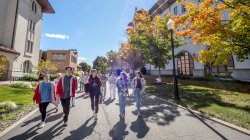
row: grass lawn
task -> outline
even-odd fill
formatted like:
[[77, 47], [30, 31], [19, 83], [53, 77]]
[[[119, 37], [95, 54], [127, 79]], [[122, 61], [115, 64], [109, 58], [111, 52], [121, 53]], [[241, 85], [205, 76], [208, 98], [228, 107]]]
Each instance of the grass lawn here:
[[[179, 93], [182, 100], [178, 103], [184, 106], [187, 106], [195, 110], [197, 110], [203, 113], [220, 119], [248, 129], [250, 129], [250, 84], [242, 84], [230, 82], [220, 81], [219, 80], [207, 81], [182, 79], [182, 80], [178, 79], [179, 85]], [[152, 76], [146, 76], [147, 86], [146, 90], [148, 94], [149, 93], [171, 101], [173, 96], [173, 86], [172, 82], [173, 78], [167, 77], [163, 77], [162, 81], [166, 84], [159, 85], [154, 83], [156, 77]]]
[[5, 114], [0, 114], [0, 124], [2, 124], [4, 122], [11, 120], [18, 114], [29, 108], [29, 107], [33, 105], [32, 96], [33, 98], [34, 90], [30, 89], [24, 89], [14, 88], [7, 86], [0, 86], [0, 102], [7, 101], [12, 101], [16, 103], [19, 107], [19, 109], [17, 111]]

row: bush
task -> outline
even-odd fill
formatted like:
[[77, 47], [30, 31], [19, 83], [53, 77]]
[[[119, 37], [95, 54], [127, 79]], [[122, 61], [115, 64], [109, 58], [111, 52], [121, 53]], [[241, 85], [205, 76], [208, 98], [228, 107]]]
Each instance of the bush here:
[[1, 102], [0, 105], [0, 112], [2, 113], [14, 111], [17, 107], [16, 103], [11, 101], [4, 101], [6, 102]]
[[81, 72], [74, 72], [73, 75], [77, 76], [77, 77], [81, 76]]
[[51, 74], [50, 77], [51, 82], [52, 81], [57, 78], [57, 75], [55, 74]]
[[27, 81], [38, 81], [38, 75], [34, 74], [26, 74], [20, 79]]
[[32, 87], [35, 87], [39, 84], [37, 82], [33, 82], [31, 83]]
[[10, 85], [10, 87], [17, 88], [27, 89], [31, 89], [32, 87], [31, 83], [27, 83], [24, 82], [20, 83], [14, 83]]

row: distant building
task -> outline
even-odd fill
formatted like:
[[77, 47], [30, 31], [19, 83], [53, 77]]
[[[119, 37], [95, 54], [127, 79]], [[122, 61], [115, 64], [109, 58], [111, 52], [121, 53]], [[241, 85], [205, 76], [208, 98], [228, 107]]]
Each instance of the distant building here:
[[[186, 39], [187, 44], [178, 48], [175, 49], [175, 54], [177, 55], [176, 64], [176, 69], [178, 73], [178, 75], [190, 76], [199, 77], [203, 77], [207, 75], [208, 73], [208, 67], [207, 67], [203, 64], [194, 60], [194, 56], [198, 56], [201, 49], [201, 46], [197, 45], [193, 45], [190, 39]], [[236, 61], [236, 57], [232, 56], [228, 58], [228, 64], [226, 65], [222, 65], [222, 64], [218, 66], [213, 68], [213, 73], [218, 74], [227, 73], [232, 74], [232, 75], [235, 79], [242, 80], [250, 81], [250, 59], [248, 59], [243, 62]], [[154, 16], [158, 14], [162, 17], [166, 16], [170, 12], [175, 15], [182, 15], [187, 13], [187, 9], [180, 3], [177, 3], [176, 0], [158, 0], [154, 5], [149, 11], [152, 16]], [[164, 75], [172, 75], [173, 73], [173, 65], [172, 60], [169, 60], [169, 64], [165, 65], [167, 67], [160, 72]], [[158, 75], [158, 69], [153, 65], [146, 65], [147, 72], [153, 75]], [[198, 4], [201, 0], [188, 0], [191, 2]], [[228, 13], [225, 12], [223, 16], [224, 20], [227, 20], [228, 16], [227, 17]]]
[[42, 18], [44, 13], [48, 13], [50, 14], [55, 13], [54, 9], [53, 9], [48, 0], [0, 0], [0, 58], [5, 58], [8, 60], [5, 64], [6, 70], [0, 78], [0, 80], [9, 80], [14, 77], [20, 77], [24, 75], [22, 74], [29, 73], [33, 72], [32, 66], [37, 66], [39, 59], [40, 46], [40, 42], [42, 23]]
[[76, 71], [77, 71], [77, 66], [78, 66], [77, 62], [78, 54], [77, 50], [73, 49], [69, 50], [48, 50], [43, 52], [42, 55], [42, 59], [45, 60], [50, 60], [54, 66], [55, 65], [57, 67], [57, 71], [55, 72], [65, 73], [65, 69], [68, 65], [69, 66], [73, 67], [73, 70]]

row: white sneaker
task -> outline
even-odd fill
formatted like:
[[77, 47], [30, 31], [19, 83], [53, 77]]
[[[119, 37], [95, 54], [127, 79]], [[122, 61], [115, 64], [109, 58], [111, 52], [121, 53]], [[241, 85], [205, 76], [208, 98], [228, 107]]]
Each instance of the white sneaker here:
[[67, 122], [64, 122], [64, 126], [63, 124], [64, 127], [68, 126]]
[[42, 128], [45, 127], [45, 122], [41, 121], [39, 124], [38, 128]]

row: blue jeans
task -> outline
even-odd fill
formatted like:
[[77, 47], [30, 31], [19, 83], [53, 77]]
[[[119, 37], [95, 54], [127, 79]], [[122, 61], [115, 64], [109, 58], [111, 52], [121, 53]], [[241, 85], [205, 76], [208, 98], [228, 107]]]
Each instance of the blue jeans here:
[[120, 114], [121, 116], [125, 116], [125, 112], [126, 100], [126, 94], [121, 93], [117, 93], [119, 94], [119, 100]]
[[141, 90], [140, 88], [136, 88], [135, 91], [134, 95], [135, 93], [136, 106], [138, 114], [140, 111], [140, 108], [141, 104], [140, 106], [141, 102], [141, 92], [140, 94]]

